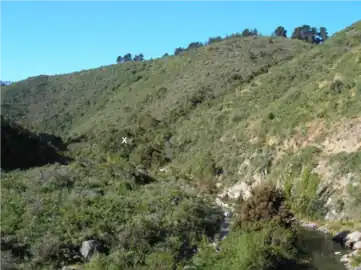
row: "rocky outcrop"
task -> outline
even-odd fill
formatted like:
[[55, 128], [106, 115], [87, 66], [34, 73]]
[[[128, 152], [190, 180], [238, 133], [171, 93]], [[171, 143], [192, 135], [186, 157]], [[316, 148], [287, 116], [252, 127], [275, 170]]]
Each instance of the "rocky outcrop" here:
[[346, 241], [345, 240], [345, 245], [350, 248], [354, 248], [354, 246], [355, 244], [360, 242], [361, 240], [361, 231], [355, 231], [347, 235], [345, 239]]
[[238, 199], [241, 195], [243, 199], [248, 199], [251, 195], [251, 186], [249, 185], [245, 182], [240, 182], [230, 188], [227, 189], [220, 194], [220, 197], [223, 198], [227, 197], [231, 199]]

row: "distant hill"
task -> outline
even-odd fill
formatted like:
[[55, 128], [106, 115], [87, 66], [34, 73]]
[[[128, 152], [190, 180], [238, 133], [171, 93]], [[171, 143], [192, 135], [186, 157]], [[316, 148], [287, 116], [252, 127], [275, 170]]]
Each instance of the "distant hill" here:
[[[255, 154], [256, 149], [263, 149], [265, 159], [272, 163], [276, 162], [274, 158], [291, 147], [296, 151], [313, 144], [304, 142], [311, 127], [330, 123], [337, 126], [346, 119], [359, 116], [359, 52], [360, 21], [337, 34], [321, 45], [311, 45], [301, 41], [279, 37], [233, 37], [210, 45], [185, 52], [178, 56], [142, 62], [132, 62], [58, 76], [37, 76], [8, 86], [2, 93], [3, 113], [12, 120], [22, 123], [26, 127], [29, 122], [36, 131], [68, 136], [84, 136], [100, 145], [102, 152], [122, 152], [121, 136], [127, 134], [140, 144], [130, 151], [135, 156], [144, 150], [142, 145], [163, 151], [164, 137], [169, 137], [177, 160], [174, 164], [181, 164], [184, 170], [196, 171], [194, 159], [203, 158], [211, 159], [227, 172], [233, 175], [238, 169], [231, 164], [241, 164]], [[329, 133], [324, 125], [317, 135]], [[145, 157], [134, 158], [133, 162], [138, 162]]]
[[[294, 39], [286, 39], [282, 37], [232, 37], [209, 45], [184, 52], [177, 56], [141, 62], [132, 62], [58, 76], [38, 76], [9, 85], [2, 93], [2, 112], [10, 119], [37, 131], [71, 137], [82, 136], [99, 148], [95, 153], [119, 153], [134, 163], [140, 163], [148, 168], [163, 165], [169, 162], [164, 153], [164, 142], [168, 140], [174, 157], [171, 164], [193, 174], [197, 174], [200, 166], [196, 159], [206, 159], [223, 169], [225, 175], [234, 175], [247, 160], [252, 160], [247, 172], [257, 174], [267, 169], [268, 173], [277, 174], [278, 168], [299, 151], [313, 147], [325, 150], [323, 139], [333, 140], [333, 131], [349, 122], [357, 122], [360, 115], [360, 44], [359, 40], [361, 23], [357, 22], [329, 39], [322, 45], [313, 45]], [[121, 138], [126, 135], [134, 139], [134, 145], [125, 151]], [[325, 161], [338, 153], [330, 151]], [[147, 161], [149, 155], [158, 160]], [[360, 175], [360, 170], [355, 170], [356, 175]]]
[[[232, 90], [237, 86], [248, 83], [261, 74], [267, 73], [270, 68], [281, 64], [310, 49], [312, 45], [296, 40], [290, 40], [279, 37], [272, 38], [262, 37], [234, 37], [208, 46], [186, 52], [179, 56], [174, 56], [162, 59], [140, 62], [132, 62], [58, 76], [49, 76], [43, 75], [15, 83], [6, 88], [2, 94], [2, 101], [5, 106], [11, 105], [11, 109], [18, 112], [15, 116], [4, 107], [4, 113], [16, 121], [23, 120], [24, 124], [29, 123], [41, 131], [60, 133], [65, 134], [82, 126], [86, 129], [92, 128], [90, 122], [100, 118], [94, 115], [108, 114], [112, 113], [111, 117], [106, 120], [107, 124], [111, 122], [118, 123], [119, 117], [129, 120], [134, 113], [139, 115], [140, 110], [144, 113], [150, 112], [157, 118], [165, 117], [164, 111], [169, 113], [178, 107], [179, 103], [191, 98], [198, 93], [205, 93], [219, 97]], [[117, 108], [118, 113], [111, 112], [113, 106]], [[158, 110], [152, 110], [155, 105]], [[18, 114], [24, 116], [19, 119]]]

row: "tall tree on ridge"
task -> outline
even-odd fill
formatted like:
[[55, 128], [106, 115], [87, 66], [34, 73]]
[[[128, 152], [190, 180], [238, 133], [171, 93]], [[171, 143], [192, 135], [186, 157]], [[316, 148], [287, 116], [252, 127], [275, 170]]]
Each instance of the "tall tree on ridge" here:
[[133, 59], [133, 61], [138, 62], [140, 62], [144, 60], [144, 55], [142, 54], [138, 54], [140, 55], [135, 55]]
[[117, 64], [119, 64], [123, 62], [123, 60], [122, 56], [118, 56], [116, 60]]
[[179, 47], [175, 49], [174, 55], [180, 55], [184, 50], [184, 48], [180, 47]]
[[287, 30], [282, 26], [278, 26], [274, 32], [273, 35], [287, 38]]
[[127, 53], [127, 54], [123, 56], [123, 62], [128, 62], [132, 61], [132, 57], [131, 53]]
[[328, 38], [328, 33], [326, 28], [324, 27], [320, 27], [319, 37], [320, 36], [322, 40], [322, 41], [326, 41]]

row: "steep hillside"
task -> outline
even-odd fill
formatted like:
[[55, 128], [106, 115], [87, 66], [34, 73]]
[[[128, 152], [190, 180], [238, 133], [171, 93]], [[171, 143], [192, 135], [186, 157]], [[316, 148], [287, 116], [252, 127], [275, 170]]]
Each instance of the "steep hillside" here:
[[73, 129], [88, 131], [93, 128], [93, 124], [101, 121], [106, 122], [98, 129], [105, 129], [105, 125], [115, 123], [120, 124], [120, 120], [124, 123], [135, 114], [150, 111], [157, 119], [161, 119], [166, 112], [170, 112], [176, 109], [188, 99], [200, 92], [217, 97], [234, 88], [234, 86], [246, 83], [259, 74], [267, 72], [269, 68], [292, 58], [311, 46], [303, 42], [274, 38], [248, 37], [249, 38], [235, 37], [203, 48], [195, 49], [178, 56], [143, 62], [135, 62], [109, 66], [60, 76], [43, 76], [33, 77], [9, 86], [4, 89], [2, 94], [3, 112], [13, 119], [21, 122], [25, 125], [31, 124], [40, 131], [65, 134]]
[[[359, 141], [360, 117], [360, 23], [356, 23], [333, 37], [321, 46], [313, 46], [299, 41], [280, 38], [250, 37], [234, 37], [227, 40], [187, 52], [182, 55], [138, 63], [129, 63], [59, 76], [39, 76], [7, 87], [2, 96], [4, 113], [26, 125], [30, 123], [36, 130], [69, 136], [86, 138], [89, 143], [77, 147], [88, 156], [108, 153], [119, 155], [138, 166], [156, 169], [171, 162], [178, 172], [199, 179], [213, 179], [216, 171], [222, 171], [223, 182], [231, 183], [244, 178], [251, 182], [267, 173], [272, 178], [278, 181], [281, 173], [291, 170], [292, 178], [301, 174], [301, 167], [315, 167], [319, 176], [327, 182], [342, 178], [339, 174], [341, 169], [328, 170], [341, 165], [343, 174], [348, 176], [347, 180], [339, 180], [342, 186], [360, 178], [361, 172], [357, 165], [361, 158]], [[123, 136], [131, 137], [134, 143], [123, 145]], [[89, 145], [97, 149], [90, 150]]]
[[[166, 262], [165, 270], [191, 264], [196, 269], [240, 269], [250, 269], [253, 262], [257, 261], [256, 269], [279, 269], [279, 258], [291, 260], [293, 232], [279, 224], [276, 231], [266, 226], [252, 233], [241, 226], [241, 232], [236, 229], [225, 243], [225, 248], [239, 250], [242, 256], [231, 262], [224, 253], [216, 256], [204, 246], [202, 235], [212, 237], [219, 228], [219, 208], [207, 199], [220, 192], [220, 187], [243, 182], [246, 186], [268, 181], [282, 187], [289, 205], [297, 217], [331, 222], [348, 220], [348, 225], [359, 224], [361, 215], [361, 23], [357, 22], [319, 45], [311, 45], [300, 41], [273, 37], [235, 37], [175, 56], [143, 62], [121, 64], [59, 76], [39, 76], [2, 88], [2, 113], [11, 120], [33, 130], [62, 136], [69, 147], [66, 154], [75, 160], [68, 166], [48, 165], [22, 172], [16, 171], [5, 173], [2, 180], [2, 234], [9, 238], [4, 239], [7, 259], [15, 264], [56, 267], [86, 260], [76, 259], [78, 246], [83, 240], [96, 239], [107, 250], [89, 269], [157, 269]], [[203, 251], [193, 260], [193, 248], [201, 246]], [[272, 250], [274, 237], [281, 247]], [[20, 245], [23, 253], [9, 252]], [[204, 200], [198, 197], [199, 192], [204, 195]], [[288, 235], [280, 241], [279, 235]], [[148, 176], [146, 181], [139, 174]], [[70, 259], [64, 250], [72, 254]]]

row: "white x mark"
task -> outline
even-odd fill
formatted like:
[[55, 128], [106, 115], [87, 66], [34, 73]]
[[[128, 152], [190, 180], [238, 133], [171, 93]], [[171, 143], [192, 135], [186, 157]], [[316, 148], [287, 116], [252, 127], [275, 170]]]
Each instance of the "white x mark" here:
[[122, 137], [122, 141], [123, 145], [125, 143], [127, 143], [127, 137]]

